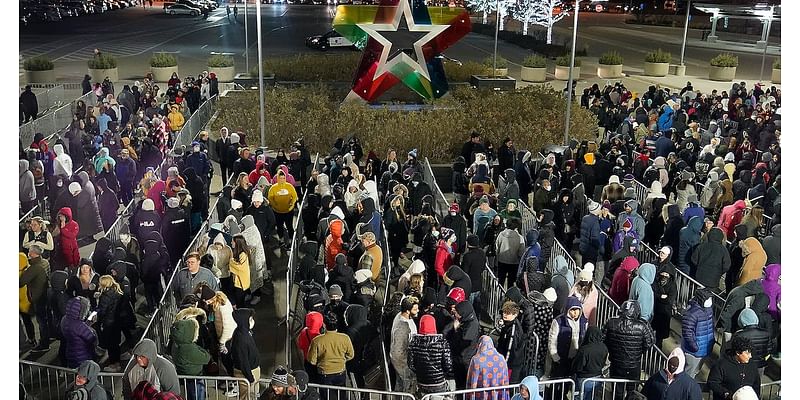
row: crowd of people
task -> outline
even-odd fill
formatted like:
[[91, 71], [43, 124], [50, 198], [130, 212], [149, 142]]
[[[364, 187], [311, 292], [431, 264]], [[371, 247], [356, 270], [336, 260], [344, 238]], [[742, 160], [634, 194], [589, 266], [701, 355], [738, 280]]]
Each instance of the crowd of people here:
[[[154, 310], [177, 265], [170, 291], [180, 309], [171, 330], [167, 356], [157, 355], [155, 344], [145, 338], [130, 350], [135, 360], [125, 371], [124, 392], [133, 399], [152, 391], [180, 392], [188, 399], [204, 398], [208, 389], [201, 379], [178, 384], [177, 375], [232, 376], [242, 380], [218, 389], [242, 399], [260, 391], [258, 349], [253, 334], [256, 305], [271, 284], [270, 252], [290, 248], [296, 216], [303, 229], [294, 279], [301, 289], [304, 326], [295, 340], [304, 362], [303, 370], [275, 369], [264, 398], [338, 398], [338, 394], [309, 390], [307, 383], [338, 386], [366, 387], [366, 378], [380, 359], [380, 345], [387, 349], [392, 390], [416, 395], [521, 384], [518, 399], [567, 398], [566, 386], [540, 385], [540, 379], [572, 378], [586, 400], [603, 390], [592, 378], [608, 377], [644, 381], [617, 392], [651, 400], [700, 399], [701, 391], [710, 391], [715, 399], [757, 399], [766, 362], [780, 355], [780, 90], [734, 84], [729, 91], [701, 94], [688, 85], [679, 92], [655, 87], [638, 96], [619, 84], [585, 89], [580, 103], [594, 113], [605, 132], [601, 137], [545, 151], [541, 161], [506, 138], [496, 151], [474, 131], [453, 163], [451, 186], [455, 201], [442, 211], [415, 148], [402, 158], [392, 149], [383, 159], [370, 151], [365, 155], [357, 136], [337, 140], [325, 158], [309, 172], [312, 160], [302, 140], [271, 158], [247, 146], [245, 134], [223, 128], [215, 143], [202, 133], [190, 149], [167, 153], [172, 138], [158, 114], [121, 130], [112, 118], [95, 153], [62, 138], [51, 155], [39, 137], [20, 161], [21, 205], [23, 181], [33, 175], [34, 204], [46, 194], [58, 226], [51, 232], [46, 219], [35, 217], [24, 237], [20, 258], [21, 316], [32, 339], [34, 316], [39, 326], [38, 350], [49, 348], [47, 336], [60, 338], [62, 363], [78, 370], [84, 386], [96, 381], [97, 346], [107, 350], [110, 370], [119, 370], [120, 338], [133, 338], [136, 286], [143, 284], [146, 314]], [[114, 194], [114, 218], [125, 188], [141, 188], [144, 195], [118, 243], [98, 242], [91, 261], [77, 257], [78, 239], [107, 230], [101, 207], [103, 194]], [[181, 257], [208, 214], [210, 156], [219, 161], [224, 182], [216, 210], [217, 218], [201, 236], [197, 250]], [[134, 158], [132, 178], [123, 186], [118, 167], [133, 154], [148, 154], [148, 144], [158, 150], [157, 164]], [[642, 375], [642, 356], [654, 346], [668, 354], [657, 374]], [[678, 279], [693, 279], [699, 284], [685, 310], [678, 303]], [[620, 308], [616, 317], [598, 322], [598, 301], [605, 294]], [[492, 285], [500, 286], [505, 294], [497, 309], [488, 309]], [[124, 101], [105, 95], [104, 116]], [[713, 359], [716, 329], [724, 332], [718, 359]], [[563, 247], [581, 267], [573, 269], [555, 247]], [[642, 258], [646, 247], [658, 250], [657, 262]], [[481, 392], [478, 397], [509, 397], [508, 391]], [[181, 111], [179, 96], [162, 108]], [[698, 384], [703, 365], [709, 366], [705, 385]], [[676, 335], [669, 327], [675, 317], [683, 329]], [[84, 120], [76, 116], [76, 129], [83, 135]], [[639, 183], [647, 187], [647, 196], [636, 195]], [[375, 297], [386, 286], [388, 301]], [[74, 173], [88, 160], [89, 172]]]

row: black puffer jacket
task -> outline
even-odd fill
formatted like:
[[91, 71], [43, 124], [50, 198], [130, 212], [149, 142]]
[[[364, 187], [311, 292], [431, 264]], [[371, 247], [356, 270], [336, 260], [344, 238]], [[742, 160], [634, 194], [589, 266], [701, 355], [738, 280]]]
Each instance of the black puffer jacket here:
[[554, 221], [554, 212], [550, 209], [546, 208], [542, 210], [542, 220], [538, 225], [539, 234], [538, 241], [541, 247], [541, 251], [539, 259], [546, 261], [550, 259], [550, 255], [554, 244], [555, 233], [556, 227]]
[[646, 350], [654, 344], [654, 334], [649, 324], [640, 317], [640, 309], [637, 302], [628, 300], [622, 304], [619, 311], [619, 316], [609, 320], [603, 328], [604, 342], [608, 348], [612, 372], [624, 369], [639, 368], [641, 361], [641, 357]]
[[453, 370], [450, 346], [444, 336], [440, 334], [430, 335], [414, 334], [411, 338], [408, 348], [408, 364], [410, 369], [416, 374], [418, 383], [422, 385], [434, 385], [442, 383], [453, 377]]

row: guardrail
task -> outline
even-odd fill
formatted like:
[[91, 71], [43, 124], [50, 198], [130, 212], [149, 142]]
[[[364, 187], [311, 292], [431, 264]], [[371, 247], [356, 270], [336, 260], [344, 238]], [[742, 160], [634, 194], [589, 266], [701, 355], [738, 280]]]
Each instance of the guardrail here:
[[94, 93], [90, 92], [56, 109], [51, 113], [42, 116], [19, 127], [19, 133], [23, 146], [29, 146], [32, 142], [34, 137], [37, 132], [41, 132], [47, 136], [61, 132], [68, 128], [72, 121], [75, 110], [75, 104], [82, 99], [87, 106], [96, 104], [96, 97]]
[[[65, 88], [63, 84], [55, 84], [53, 85], [49, 85], [45, 87], [37, 87], [32, 84], [32, 92], [35, 94], [39, 110], [45, 110], [45, 114], [51, 107], [60, 107], [65, 100]], [[24, 90], [23, 86], [22, 90]]]
[[[421, 400], [438, 400], [444, 398], [452, 400], [476, 400], [480, 399], [493, 400], [508, 399], [519, 393], [521, 384], [509, 385], [485, 388], [469, 389], [427, 394], [422, 397]], [[553, 380], [545, 380], [539, 381], [539, 394], [545, 400], [553, 400], [567, 398], [567, 395], [575, 392], [575, 382], [571, 379], [555, 379]]]
[[639, 380], [620, 379], [616, 378], [595, 377], [585, 379], [578, 382], [581, 399], [616, 399], [624, 397], [627, 390], [638, 390], [638, 388], [643, 382]]

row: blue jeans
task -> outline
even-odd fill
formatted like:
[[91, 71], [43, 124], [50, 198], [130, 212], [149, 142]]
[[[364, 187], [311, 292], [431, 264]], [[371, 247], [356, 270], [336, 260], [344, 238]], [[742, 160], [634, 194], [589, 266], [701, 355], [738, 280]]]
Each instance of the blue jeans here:
[[195, 379], [197, 380], [190, 379], [186, 379], [186, 400], [205, 400], [206, 396], [205, 397], [206, 392], [205, 381], [201, 379]]
[[578, 381], [578, 388], [582, 390], [582, 395], [581, 400], [593, 400], [593, 392], [595, 385], [599, 382], [595, 381], [585, 381], [590, 378], [579, 378]]

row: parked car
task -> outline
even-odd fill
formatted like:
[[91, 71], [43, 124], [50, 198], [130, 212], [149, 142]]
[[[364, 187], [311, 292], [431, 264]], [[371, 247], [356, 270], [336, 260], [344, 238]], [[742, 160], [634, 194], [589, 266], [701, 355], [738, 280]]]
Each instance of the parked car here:
[[202, 11], [198, 8], [193, 7], [183, 4], [176, 3], [165, 8], [165, 13], [169, 15], [185, 15], [196, 16], [200, 15]]
[[324, 34], [312, 36], [306, 38], [306, 46], [312, 48], [324, 51], [328, 50], [330, 48], [343, 48], [347, 47], [351, 48], [355, 48], [354, 44], [349, 40], [334, 30], [332, 30]]

